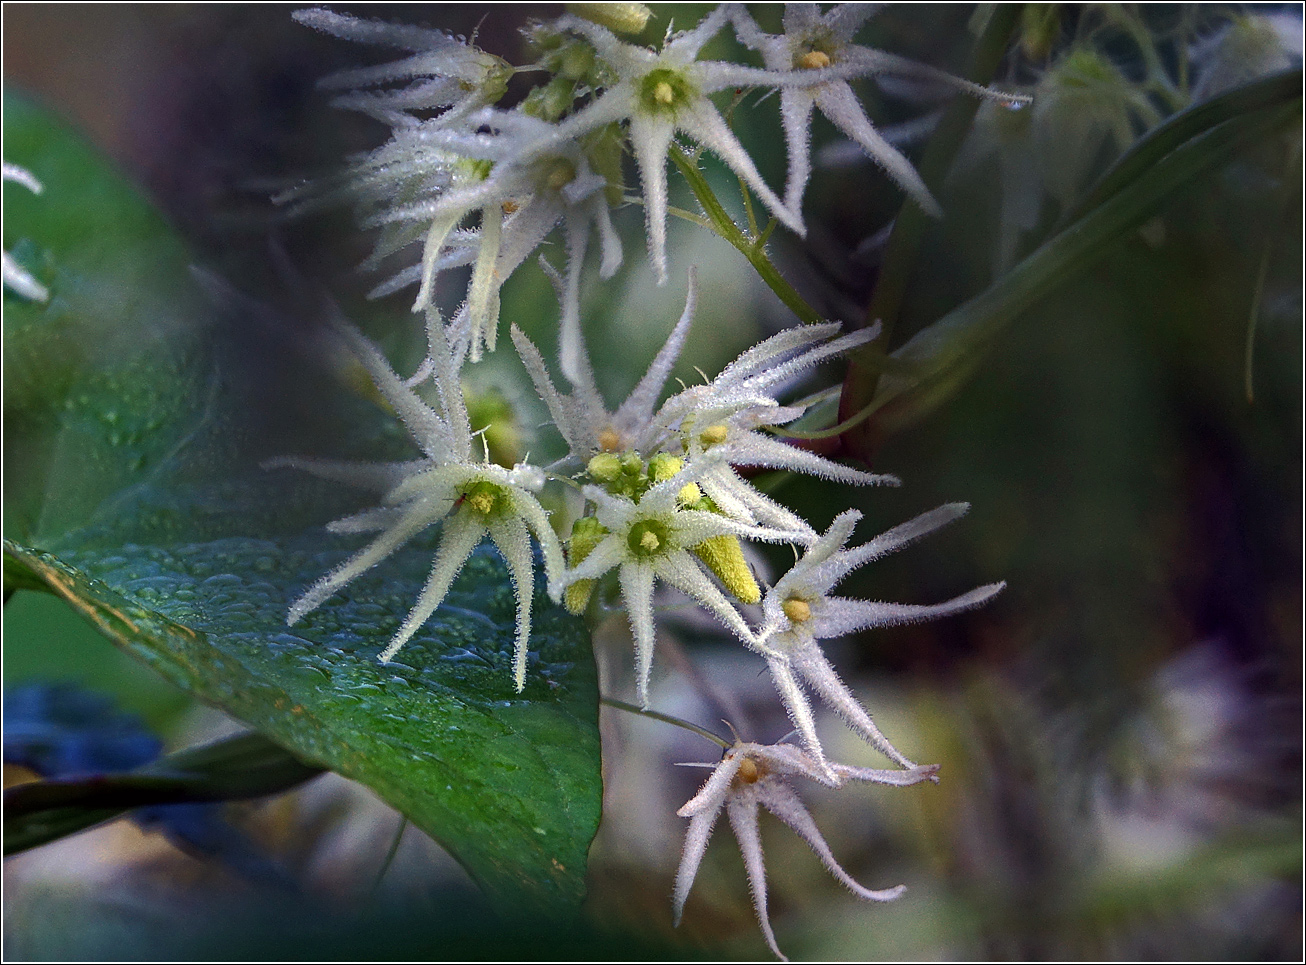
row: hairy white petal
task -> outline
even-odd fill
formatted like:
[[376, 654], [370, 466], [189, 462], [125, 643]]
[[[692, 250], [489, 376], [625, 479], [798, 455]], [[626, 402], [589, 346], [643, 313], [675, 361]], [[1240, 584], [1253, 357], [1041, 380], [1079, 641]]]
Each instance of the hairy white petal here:
[[[684, 906], [702, 860], [721, 806], [719, 801], [710, 812], [695, 815], [692, 819], [686, 837], [675, 881], [673, 900], [673, 925], [678, 926], [682, 916]], [[685, 816], [683, 807], [680, 813]]]
[[390, 554], [443, 515], [443, 510], [424, 500], [412, 505], [400, 522], [376, 538], [373, 542], [316, 582], [291, 605], [286, 622], [292, 626], [308, 613], [315, 609], [340, 588]]
[[665, 284], [668, 277], [668, 264], [666, 252], [667, 186], [666, 158], [675, 130], [673, 123], [662, 119], [637, 116], [630, 119], [629, 133], [630, 143], [638, 165], [644, 196], [649, 255], [659, 284]]
[[760, 803], [778, 817], [804, 839], [834, 877], [861, 899], [875, 901], [891, 901], [900, 896], [906, 889], [901, 885], [880, 891], [866, 888], [853, 879], [837, 862], [806, 808], [793, 790], [786, 783], [776, 782], [759, 782], [757, 792]]
[[531, 626], [531, 609], [534, 590], [533, 557], [526, 525], [518, 517], [509, 516], [488, 522], [489, 535], [508, 565], [517, 604], [517, 623], [514, 644], [514, 682], [518, 693], [525, 688], [527, 649]]
[[626, 562], [620, 566], [619, 575], [623, 598], [636, 648], [636, 669], [637, 691], [640, 706], [647, 709], [649, 705], [649, 688], [652, 660], [655, 643], [655, 633], [652, 603], [654, 572], [649, 566]]
[[791, 654], [792, 665], [802, 676], [844, 720], [876, 749], [904, 768], [910, 769], [917, 766], [892, 745], [873, 722], [870, 715], [846, 687], [815, 642], [811, 642]]
[[484, 527], [470, 512], [462, 511], [447, 520], [430, 574], [414, 606], [379, 658], [381, 663], [387, 663], [420, 628], [443, 601], [457, 575], [476, 546], [487, 532]]
[[816, 89], [814, 93], [815, 102], [826, 116], [850, 138], [861, 146], [870, 158], [882, 167], [892, 180], [909, 195], [932, 217], [942, 217], [942, 210], [910, 161], [881, 135], [868, 121], [850, 86], [846, 83], [832, 83]]
[[788, 714], [805, 746], [820, 767], [828, 768], [823, 749], [816, 733], [814, 716], [800, 684], [791, 667], [788, 655], [776, 653], [768, 656], [768, 664], [774, 683]]
[[717, 615], [726, 626], [748, 644], [754, 639], [753, 633], [737, 610], [703, 571], [693, 557], [683, 550], [674, 550], [653, 561], [652, 567], [658, 576], [697, 600]]
[[962, 517], [969, 509], [969, 503], [957, 502], [944, 505], [920, 515], [875, 537], [866, 543], [840, 555], [838, 565], [831, 570], [831, 575], [836, 574], [830, 585], [864, 563], [877, 559], [894, 552], [952, 522]]
[[757, 799], [751, 793], [730, 798], [726, 804], [727, 814], [739, 845], [744, 860], [756, 914], [769, 947], [780, 960], [789, 961], [778, 948], [768, 917], [764, 859], [757, 821]]

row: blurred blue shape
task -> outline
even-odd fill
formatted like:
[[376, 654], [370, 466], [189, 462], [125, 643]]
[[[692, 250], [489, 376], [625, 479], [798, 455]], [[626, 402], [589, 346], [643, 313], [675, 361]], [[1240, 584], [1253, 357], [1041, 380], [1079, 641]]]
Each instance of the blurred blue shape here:
[[[3, 704], [3, 763], [22, 766], [47, 779], [72, 779], [132, 770], [157, 759], [163, 750], [163, 742], [149, 731], [137, 715], [117, 710], [111, 697], [70, 684], [31, 684], [6, 691]], [[195, 857], [217, 859], [241, 875], [286, 886], [294, 885], [286, 873], [252, 847], [246, 836], [223, 818], [221, 803], [199, 802], [140, 807], [127, 814], [143, 831], [162, 833], [173, 845]]]

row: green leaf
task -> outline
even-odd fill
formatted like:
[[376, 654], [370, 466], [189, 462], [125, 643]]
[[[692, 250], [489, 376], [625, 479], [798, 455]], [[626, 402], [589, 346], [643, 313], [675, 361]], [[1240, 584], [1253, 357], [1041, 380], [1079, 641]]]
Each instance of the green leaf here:
[[438, 534], [430, 530], [332, 598], [292, 630], [285, 623], [289, 603], [359, 546], [359, 537], [330, 535], [326, 522], [369, 505], [366, 498], [290, 471], [264, 472], [257, 465], [270, 456], [298, 453], [334, 458], [407, 459], [415, 454], [397, 420], [347, 389], [325, 342], [234, 295], [220, 284], [195, 285], [185, 249], [133, 191], [71, 133], [21, 101], [6, 100], [6, 159], [31, 169], [46, 187], [43, 195], [6, 211], [6, 225], [40, 251], [52, 300], [43, 306], [5, 294], [5, 436], [7, 580], [50, 587], [110, 639], [192, 694], [229, 712], [298, 757], [365, 783], [452, 851], [504, 912], [574, 909], [583, 896], [586, 856], [601, 808], [596, 678], [585, 625], [537, 595], [526, 690], [515, 693], [511, 670], [516, 605], [506, 568], [488, 545], [473, 555], [440, 611], [388, 666], [375, 659], [411, 606], [429, 571]]

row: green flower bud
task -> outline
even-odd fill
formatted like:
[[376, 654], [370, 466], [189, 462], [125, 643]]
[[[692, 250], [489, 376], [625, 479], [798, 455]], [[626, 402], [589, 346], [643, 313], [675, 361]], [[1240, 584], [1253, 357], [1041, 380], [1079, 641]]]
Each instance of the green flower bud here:
[[637, 34], [643, 30], [652, 14], [651, 7], [642, 3], [568, 3], [565, 8], [574, 15], [607, 28], [618, 34]]
[[656, 484], [670, 479], [683, 469], [684, 463], [682, 459], [666, 453], [658, 453], [651, 458], [648, 465], [649, 478], [651, 483]]
[[592, 478], [601, 483], [608, 484], [618, 479], [622, 473], [622, 458], [613, 453], [602, 452], [596, 455], [590, 459], [587, 465], [587, 472]]

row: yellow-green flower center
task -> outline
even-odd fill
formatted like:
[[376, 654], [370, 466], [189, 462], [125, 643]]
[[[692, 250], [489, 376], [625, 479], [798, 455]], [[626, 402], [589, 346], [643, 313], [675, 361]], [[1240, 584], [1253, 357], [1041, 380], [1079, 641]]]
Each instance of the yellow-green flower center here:
[[691, 81], [682, 73], [670, 68], [662, 67], [651, 71], [640, 81], [640, 102], [646, 112], [656, 114], [675, 113], [681, 106], [694, 97], [696, 91]]
[[509, 503], [509, 495], [505, 487], [489, 481], [482, 480], [467, 488], [463, 494], [465, 505], [472, 511], [483, 517], [494, 515], [504, 511]]
[[667, 526], [659, 520], [650, 519], [637, 522], [631, 528], [627, 537], [628, 548], [637, 558], [648, 559], [665, 553], [670, 547], [670, 535]]

